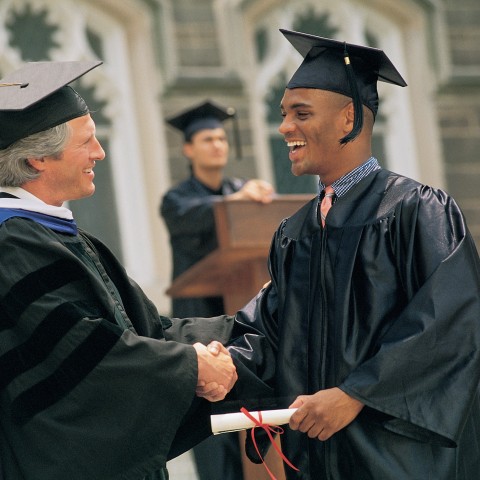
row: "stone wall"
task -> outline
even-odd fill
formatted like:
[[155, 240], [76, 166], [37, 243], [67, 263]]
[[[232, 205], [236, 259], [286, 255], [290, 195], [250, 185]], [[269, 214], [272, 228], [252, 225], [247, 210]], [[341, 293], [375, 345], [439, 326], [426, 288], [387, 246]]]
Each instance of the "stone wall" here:
[[445, 16], [449, 47], [448, 74], [438, 93], [438, 116], [441, 130], [447, 183], [447, 189], [456, 199], [462, 208], [478, 246], [480, 246], [480, 2], [476, 0], [444, 0]]

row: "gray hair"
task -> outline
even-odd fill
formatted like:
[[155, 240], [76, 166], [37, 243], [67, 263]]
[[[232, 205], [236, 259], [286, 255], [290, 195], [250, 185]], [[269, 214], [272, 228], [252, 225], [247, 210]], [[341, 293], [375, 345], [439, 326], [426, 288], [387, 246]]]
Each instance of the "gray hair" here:
[[38, 133], [33, 134], [17, 141], [8, 147], [0, 151], [0, 187], [20, 187], [27, 182], [36, 179], [40, 174], [28, 161], [29, 158], [41, 158], [47, 156], [59, 158], [62, 154], [71, 132], [70, 128], [66, 122], [59, 125]]

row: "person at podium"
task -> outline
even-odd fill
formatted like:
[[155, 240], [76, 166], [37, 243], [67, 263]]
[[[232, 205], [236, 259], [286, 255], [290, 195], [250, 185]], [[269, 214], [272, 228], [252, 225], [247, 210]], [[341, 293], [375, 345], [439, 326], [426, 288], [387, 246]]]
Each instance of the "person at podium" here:
[[[160, 211], [169, 233], [173, 262], [172, 280], [177, 277], [217, 248], [217, 242], [213, 206], [215, 202], [227, 196], [231, 199], [246, 199], [268, 204], [272, 200], [273, 188], [270, 183], [259, 179], [246, 180], [234, 177], [226, 177], [224, 172], [229, 158], [229, 143], [224, 122], [231, 119], [236, 122], [234, 110], [207, 100], [167, 119], [167, 123], [183, 134], [183, 154], [188, 159], [190, 174], [188, 178], [168, 191], [161, 200]], [[200, 480], [243, 480], [240, 450], [237, 432], [209, 438], [193, 448], [193, 454], [198, 475]], [[225, 310], [222, 297], [207, 297], [203, 298], [173, 298], [171, 316], [180, 318], [191, 317], [211, 317], [224, 314]]]
[[[167, 119], [167, 123], [180, 131], [183, 136], [183, 154], [187, 158], [190, 174], [188, 178], [166, 192], [161, 201], [160, 214], [164, 221], [169, 233], [173, 261], [172, 280], [217, 248], [217, 243], [213, 207], [215, 202], [225, 197], [232, 199], [246, 199], [268, 204], [272, 199], [273, 188], [269, 182], [257, 179], [246, 180], [241, 178], [224, 176], [229, 156], [229, 140], [223, 123], [230, 118], [236, 122], [234, 109], [223, 107], [208, 100]], [[207, 297], [205, 298], [173, 298], [172, 303], [172, 316], [181, 318], [193, 316], [215, 316], [225, 313], [222, 297]]]

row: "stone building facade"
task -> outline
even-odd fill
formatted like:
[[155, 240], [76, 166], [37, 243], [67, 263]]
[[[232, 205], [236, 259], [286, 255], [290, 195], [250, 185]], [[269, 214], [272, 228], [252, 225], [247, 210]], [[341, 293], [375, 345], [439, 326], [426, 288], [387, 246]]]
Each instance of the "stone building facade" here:
[[242, 161], [230, 160], [228, 172], [247, 177], [257, 176], [272, 181], [280, 193], [316, 192], [315, 178], [296, 178], [291, 175], [286, 147], [276, 129], [281, 121], [279, 103], [286, 81], [300, 63], [300, 57], [277, 29], [286, 28], [383, 48], [409, 84], [406, 89], [380, 84], [381, 106], [375, 129], [374, 152], [384, 166], [450, 192], [463, 209], [476, 240], [480, 246], [480, 93], [480, 1], [472, 0], [279, 0], [0, 0], [0, 75], [6, 74], [26, 61], [101, 59], [105, 64], [84, 77], [76, 86], [93, 107], [99, 135], [109, 156], [96, 167], [97, 192], [94, 197], [71, 204], [80, 225], [104, 239], [122, 258], [130, 274], [139, 281], [163, 312], [168, 313], [169, 301], [164, 292], [170, 281], [170, 252], [165, 228], [158, 214], [159, 200], [169, 186], [188, 176], [187, 162], [181, 155], [181, 136], [165, 124], [164, 118], [206, 98], [237, 109], [242, 143]]
[[448, 55], [446, 65], [448, 72], [438, 86], [435, 97], [437, 108], [437, 121], [440, 128], [442, 153], [447, 190], [457, 199], [466, 216], [477, 243], [480, 248], [480, 52], [480, 3], [475, 0], [445, 0], [443, 20], [448, 48]]

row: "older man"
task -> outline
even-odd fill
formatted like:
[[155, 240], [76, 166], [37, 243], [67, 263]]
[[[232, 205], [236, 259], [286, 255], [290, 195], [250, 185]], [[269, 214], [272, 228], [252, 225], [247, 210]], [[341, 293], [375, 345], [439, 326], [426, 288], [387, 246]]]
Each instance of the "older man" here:
[[[196, 393], [210, 400], [222, 400], [236, 380], [236, 371], [228, 354], [217, 342], [219, 357], [213, 356], [202, 343], [217, 339], [226, 341], [232, 326], [228, 320], [175, 321], [162, 317], [106, 246], [93, 236], [79, 229], [64, 202], [94, 194], [94, 167], [106, 155], [95, 135], [95, 125], [85, 101], [67, 84], [97, 66], [101, 62], [30, 63], [3, 80], [0, 89], [0, 336], [1, 393], [0, 402], [0, 478], [7, 480], [136, 480], [169, 478], [165, 464], [171, 448], [178, 453], [209, 434], [197, 409]], [[189, 417], [193, 428], [181, 430]], [[178, 444], [172, 444], [179, 428]]]

